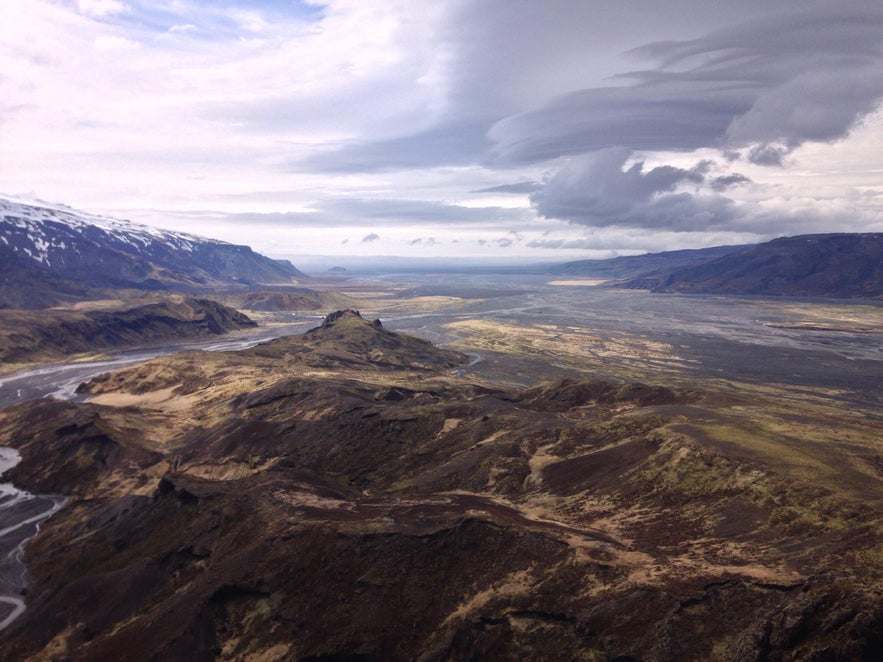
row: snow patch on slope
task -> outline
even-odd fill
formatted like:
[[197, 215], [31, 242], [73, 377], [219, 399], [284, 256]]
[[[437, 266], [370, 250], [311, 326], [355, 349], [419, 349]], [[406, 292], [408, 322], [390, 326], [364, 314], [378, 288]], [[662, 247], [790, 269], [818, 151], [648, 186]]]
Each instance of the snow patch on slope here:
[[[15, 251], [47, 266], [52, 265], [53, 253], [75, 248], [75, 243], [67, 244], [59, 234], [68, 234], [73, 239], [97, 228], [109, 235], [110, 239], [133, 248], [137, 252], [158, 243], [162, 243], [187, 252], [192, 253], [196, 245], [205, 243], [220, 244], [226, 243], [189, 234], [163, 230], [144, 225], [75, 210], [65, 205], [8, 197], [0, 197], [0, 216], [4, 222], [0, 230], [0, 239]], [[13, 232], [14, 227], [22, 232]]]

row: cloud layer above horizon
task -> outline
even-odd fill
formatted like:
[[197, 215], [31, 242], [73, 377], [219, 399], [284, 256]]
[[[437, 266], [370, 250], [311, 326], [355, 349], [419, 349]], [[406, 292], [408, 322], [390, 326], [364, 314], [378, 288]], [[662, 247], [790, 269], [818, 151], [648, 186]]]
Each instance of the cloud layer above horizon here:
[[839, 3], [830, 0], [724, 3], [676, 0], [653, 4], [630, 0], [605, 6], [571, 0], [445, 0], [438, 2], [319, 0], [280, 3], [268, 0], [6, 0], [0, 32], [0, 144], [0, 192], [23, 194], [252, 245], [271, 254], [518, 256], [560, 259], [753, 241], [810, 231], [883, 231], [883, 5], [876, 1]]

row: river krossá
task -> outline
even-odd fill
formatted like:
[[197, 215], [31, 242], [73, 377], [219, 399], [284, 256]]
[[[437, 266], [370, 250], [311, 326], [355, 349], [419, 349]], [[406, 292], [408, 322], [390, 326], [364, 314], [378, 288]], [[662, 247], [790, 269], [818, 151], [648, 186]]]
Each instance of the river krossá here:
[[[64, 497], [35, 495], [17, 488], [10, 483], [0, 482], [0, 632], [12, 622], [25, 610], [25, 603], [21, 595], [27, 584], [27, 569], [23, 561], [24, 544], [38, 533], [40, 523], [61, 508], [65, 502]], [[0, 447], [0, 478], [9, 469], [15, 466], [21, 459], [17, 451], [7, 447]]]

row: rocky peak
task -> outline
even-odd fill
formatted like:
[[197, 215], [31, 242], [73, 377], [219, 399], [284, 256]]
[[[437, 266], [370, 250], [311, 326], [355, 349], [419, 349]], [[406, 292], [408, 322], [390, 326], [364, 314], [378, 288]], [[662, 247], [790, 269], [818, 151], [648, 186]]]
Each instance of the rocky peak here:
[[468, 359], [462, 353], [437, 347], [428, 341], [417, 337], [391, 331], [383, 327], [380, 320], [366, 321], [359, 312], [351, 309], [343, 309], [328, 314], [322, 324], [298, 336], [289, 336], [256, 346], [249, 351], [253, 354], [265, 357], [294, 357], [307, 364], [329, 369], [337, 367], [383, 369], [409, 369], [446, 370], [465, 363]]
[[[341, 320], [359, 320], [368, 323], [361, 315], [359, 311], [348, 309], [333, 311], [325, 317], [321, 326], [323, 328], [327, 328], [331, 327]], [[381, 322], [378, 318], [369, 323], [376, 328], [382, 328]]]

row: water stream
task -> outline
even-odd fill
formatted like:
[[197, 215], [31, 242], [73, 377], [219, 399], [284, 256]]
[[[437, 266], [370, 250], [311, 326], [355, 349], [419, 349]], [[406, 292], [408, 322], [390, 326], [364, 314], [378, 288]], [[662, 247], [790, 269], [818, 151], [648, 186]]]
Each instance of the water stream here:
[[[60, 509], [66, 500], [60, 496], [35, 495], [20, 489], [7, 482], [2, 482], [0, 486], [0, 631], [12, 623], [26, 608], [20, 592], [27, 586], [27, 569], [23, 561], [24, 547], [25, 543], [37, 534], [41, 522]], [[12, 448], [0, 447], [0, 477], [21, 460], [19, 453]]]

